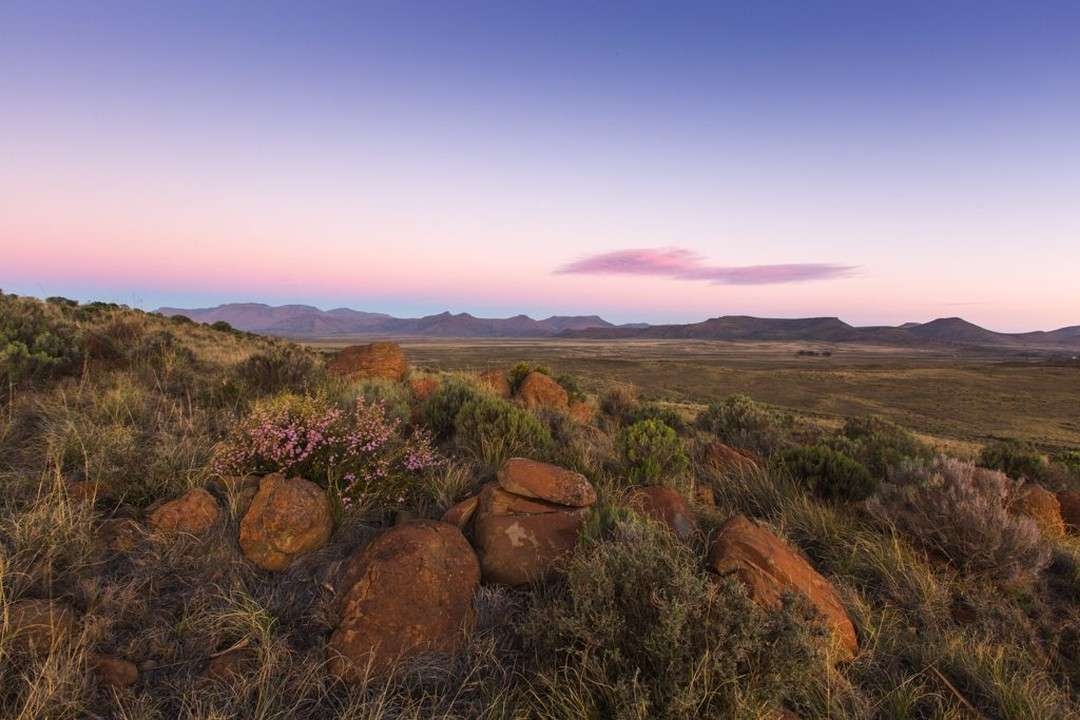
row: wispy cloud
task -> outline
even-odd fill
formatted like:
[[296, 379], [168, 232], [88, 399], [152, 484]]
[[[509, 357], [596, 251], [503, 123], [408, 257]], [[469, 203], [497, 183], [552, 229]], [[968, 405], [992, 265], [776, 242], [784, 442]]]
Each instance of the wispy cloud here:
[[585, 257], [557, 268], [555, 274], [635, 275], [668, 277], [683, 280], [700, 280], [718, 284], [747, 285], [792, 283], [843, 277], [855, 270], [855, 266], [826, 263], [798, 263], [740, 266], [724, 266], [708, 265], [700, 255], [681, 248], [646, 248], [622, 250]]

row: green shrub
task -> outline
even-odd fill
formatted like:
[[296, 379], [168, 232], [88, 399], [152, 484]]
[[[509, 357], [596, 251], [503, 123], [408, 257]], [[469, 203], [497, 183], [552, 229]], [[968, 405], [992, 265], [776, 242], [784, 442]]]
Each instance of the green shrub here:
[[775, 714], [781, 706], [802, 707], [809, 703], [823, 674], [820, 627], [807, 621], [803, 609], [787, 603], [782, 611], [768, 612], [756, 606], [734, 579], [708, 576], [694, 551], [655, 524], [628, 521], [624, 513], [606, 513], [587, 544], [563, 564], [564, 581], [536, 589], [534, 601], [518, 628], [537, 668], [539, 716], [559, 718], [654, 718], [765, 717], [765, 709]]
[[508, 374], [508, 380], [510, 384], [512, 392], [516, 394], [522, 382], [530, 373], [537, 372], [551, 376], [551, 370], [547, 367], [525, 362], [519, 362], [512, 367]]
[[383, 378], [370, 378], [361, 381], [355, 388], [358, 396], [370, 404], [377, 403], [383, 406], [387, 415], [404, 423], [410, 422], [412, 417], [412, 397], [407, 384]]
[[64, 317], [65, 305], [58, 303], [45, 304], [35, 299], [0, 294], [0, 383], [7, 384], [40, 379], [52, 375], [72, 372], [79, 367], [81, 352], [76, 336], [76, 325]]
[[567, 392], [569, 402], [582, 402], [586, 400], [586, 396], [583, 389], [581, 388], [579, 380], [575, 376], [568, 374], [561, 374], [556, 378], [556, 382]]
[[423, 405], [422, 414], [425, 423], [437, 440], [445, 440], [453, 436], [457, 417], [462, 407], [470, 401], [485, 394], [472, 384], [460, 378], [452, 377], [442, 383]]
[[842, 437], [850, 441], [846, 446], [835, 448], [845, 452], [863, 464], [874, 475], [879, 478], [884, 478], [905, 459], [910, 458], [930, 459], [932, 455], [931, 449], [906, 429], [888, 420], [875, 416], [867, 416], [858, 418], [851, 418], [846, 421], [841, 432]]
[[862, 464], [845, 454], [823, 445], [816, 445], [785, 449], [776, 455], [773, 462], [777, 468], [787, 473], [810, 492], [825, 500], [838, 502], [863, 500], [873, 494], [878, 486], [878, 481]]
[[1014, 479], [1026, 478], [1032, 480], [1040, 480], [1047, 467], [1046, 460], [1040, 452], [1030, 444], [1013, 441], [999, 441], [986, 446], [980, 455], [979, 464], [984, 467], [1002, 472]]
[[629, 481], [638, 484], [663, 484], [677, 487], [683, 485], [689, 466], [689, 461], [682, 441], [674, 430], [659, 420], [649, 419], [640, 421], [620, 431], [617, 442], [621, 457], [627, 467]]
[[756, 402], [744, 395], [733, 395], [720, 402], [711, 404], [698, 418], [696, 423], [699, 428], [714, 435], [725, 444], [749, 450], [763, 456], [771, 455], [788, 443], [788, 436], [795, 421], [790, 415], [779, 413]]
[[231, 324], [222, 320], [213, 322], [209, 327], [214, 330], [222, 332], [235, 333], [236, 331]]
[[291, 344], [276, 344], [266, 350], [252, 355], [234, 365], [233, 372], [239, 382], [252, 393], [256, 395], [268, 395], [285, 391], [300, 392], [310, 389], [320, 374], [316, 365], [314, 356], [307, 350]]
[[624, 422], [631, 424], [645, 420], [653, 419], [662, 422], [681, 434], [688, 430], [688, 424], [678, 413], [671, 409], [662, 407], [654, 403], [646, 403], [631, 409], [623, 415]]
[[491, 466], [496, 466], [509, 457], [520, 455], [542, 456], [549, 452], [552, 445], [552, 439], [547, 429], [535, 415], [513, 404], [489, 395], [477, 395], [463, 404], [456, 416], [454, 425], [457, 444], [469, 453]]

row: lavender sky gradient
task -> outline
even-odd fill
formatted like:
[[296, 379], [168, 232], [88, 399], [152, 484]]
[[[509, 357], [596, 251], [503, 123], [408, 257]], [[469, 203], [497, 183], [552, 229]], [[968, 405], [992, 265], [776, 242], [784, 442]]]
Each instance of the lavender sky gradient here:
[[205, 305], [231, 301], [298, 302], [414, 315], [447, 309], [484, 315], [600, 313], [615, 321], [694, 321], [715, 315], [836, 316], [858, 324], [897, 323], [958, 315], [999, 330], [1047, 329], [1080, 323], [1080, 2], [735, 3], [429, 2], [331, 3], [0, 2], [0, 288], [12, 293], [114, 300], [144, 307]]

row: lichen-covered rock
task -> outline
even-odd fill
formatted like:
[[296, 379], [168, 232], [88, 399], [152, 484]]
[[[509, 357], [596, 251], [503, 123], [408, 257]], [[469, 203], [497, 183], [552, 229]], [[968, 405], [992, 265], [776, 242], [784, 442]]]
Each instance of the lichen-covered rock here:
[[519, 586], [540, 580], [547, 576], [556, 560], [576, 547], [580, 531], [589, 510], [584, 507], [569, 507], [511, 493], [495, 485], [488, 485], [481, 491], [479, 504], [474, 521], [473, 533], [485, 582]]
[[454, 652], [465, 643], [474, 621], [473, 598], [480, 581], [480, 570], [476, 555], [460, 531], [452, 525], [431, 520], [414, 520], [395, 527], [378, 536], [349, 560], [343, 574], [340, 623], [329, 640], [329, 670], [334, 676], [348, 680], [384, 674], [397, 662], [427, 651]]
[[1039, 528], [1044, 537], [1052, 539], [1060, 538], [1065, 535], [1065, 524], [1063, 520], [1060, 503], [1055, 494], [1047, 490], [1038, 484], [1028, 483], [1021, 488], [1010, 506], [1010, 510], [1017, 514], [1031, 518]]
[[524, 458], [515, 457], [505, 461], [497, 472], [498, 485], [506, 491], [518, 495], [535, 498], [556, 504], [577, 507], [586, 507], [596, 502], [596, 494], [594, 488], [582, 474], [550, 464]]
[[178, 498], [156, 504], [149, 509], [146, 518], [147, 525], [155, 532], [184, 533], [201, 536], [217, 523], [220, 516], [220, 508], [214, 496], [202, 488], [194, 488]]
[[329, 539], [333, 528], [331, 505], [325, 491], [313, 483], [298, 477], [286, 479], [281, 473], [275, 473], [262, 478], [258, 490], [240, 524], [239, 543], [246, 558], [263, 569], [278, 571], [286, 569], [297, 557], [323, 547]]
[[399, 382], [403, 379], [407, 370], [407, 363], [404, 353], [398, 344], [390, 342], [376, 342], [371, 344], [346, 347], [336, 353], [326, 366], [329, 373], [352, 380], [375, 378], [382, 378]]
[[709, 568], [720, 575], [733, 575], [744, 585], [755, 602], [765, 607], [780, 607], [782, 595], [788, 592], [800, 593], [822, 615], [831, 632], [834, 647], [840, 660], [851, 660], [859, 648], [855, 629], [833, 586], [810, 565], [804, 558], [768, 529], [749, 520], [743, 516], [735, 516], [724, 524], [713, 541], [708, 558]]
[[[76, 612], [65, 602], [45, 599], [27, 599], [13, 602], [6, 609], [7, 622], [4, 631], [9, 648], [38, 655], [44, 655], [77, 632]], [[0, 623], [4, 615], [0, 614]]]
[[503, 399], [509, 399], [512, 394], [512, 389], [505, 371], [497, 369], [490, 369], [479, 373], [479, 378], [480, 384], [491, 390], [494, 394]]
[[133, 685], [139, 680], [139, 670], [135, 664], [125, 659], [113, 656], [93, 653], [88, 659], [89, 666], [99, 683], [106, 686], [116, 688], [125, 688]]
[[543, 373], [534, 370], [528, 374], [519, 385], [517, 392], [517, 398], [524, 406], [530, 409], [549, 409], [567, 412], [569, 408], [569, 401], [567, 392], [554, 379]]
[[657, 486], [633, 488], [627, 495], [627, 505], [638, 513], [663, 523], [669, 527], [680, 540], [687, 540], [697, 529], [697, 522], [686, 501], [679, 492], [672, 488]]

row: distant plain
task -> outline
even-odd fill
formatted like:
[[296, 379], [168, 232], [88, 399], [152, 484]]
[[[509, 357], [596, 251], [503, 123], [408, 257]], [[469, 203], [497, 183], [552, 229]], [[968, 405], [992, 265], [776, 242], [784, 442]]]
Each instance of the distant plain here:
[[[585, 390], [598, 393], [617, 383], [633, 383], [643, 398], [676, 404], [691, 413], [705, 403], [739, 392], [829, 425], [851, 416], [878, 413], [961, 452], [993, 439], [1010, 438], [1035, 442], [1047, 449], [1080, 447], [1080, 362], [952, 349], [917, 349], [853, 344], [663, 340], [460, 339], [398, 338], [414, 366], [447, 370], [471, 370], [510, 366], [521, 360], [547, 365], [555, 372], [576, 375]], [[355, 343], [370, 342], [370, 338], [309, 341], [309, 345], [328, 350]], [[832, 352], [830, 356], [798, 356], [800, 350]]]

